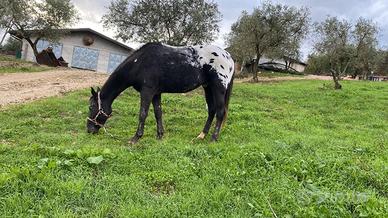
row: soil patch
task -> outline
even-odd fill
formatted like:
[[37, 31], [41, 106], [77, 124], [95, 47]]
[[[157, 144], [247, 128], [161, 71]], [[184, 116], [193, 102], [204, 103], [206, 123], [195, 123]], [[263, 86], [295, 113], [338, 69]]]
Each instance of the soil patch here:
[[0, 108], [10, 104], [21, 103], [52, 96], [57, 96], [67, 92], [103, 84], [106, 80], [108, 76], [107, 74], [99, 73], [88, 71], [78, 70], [63, 68], [53, 70], [34, 73], [18, 73], [0, 74]]

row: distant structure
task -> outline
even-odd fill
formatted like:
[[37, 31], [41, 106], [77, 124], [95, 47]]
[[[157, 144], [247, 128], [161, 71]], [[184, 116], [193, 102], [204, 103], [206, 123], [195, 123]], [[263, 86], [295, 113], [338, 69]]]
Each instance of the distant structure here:
[[[303, 74], [307, 65], [307, 64], [301, 61], [289, 58], [284, 58], [283, 60], [279, 59], [271, 59], [264, 57], [262, 57], [259, 63], [258, 70], [265, 70], [279, 72], [285, 72], [299, 74]], [[252, 59], [252, 60], [248, 62], [244, 62], [243, 64], [240, 63], [236, 63], [236, 65], [235, 69], [242, 74], [246, 73], [251, 71], [254, 63], [255, 59]], [[285, 60], [287, 60], [287, 64], [286, 62]]]
[[[371, 75], [367, 77], [368, 80], [373, 81], [388, 81], [388, 76], [387, 76]], [[362, 79], [361, 77], [358, 79]]]
[[[80, 28], [76, 29], [63, 29], [58, 31], [63, 31], [63, 36], [56, 42], [50, 42], [43, 39], [38, 41], [37, 46], [38, 52], [41, 52], [51, 46], [56, 57], [57, 58], [62, 57], [67, 62], [69, 67], [102, 72], [112, 73], [118, 65], [124, 61], [134, 50], [134, 49], [128, 46], [89, 28]], [[22, 49], [22, 60], [36, 61], [32, 48], [26, 40], [23, 40]], [[11, 32], [15, 37], [19, 37]], [[36, 40], [33, 37], [32, 40]]]

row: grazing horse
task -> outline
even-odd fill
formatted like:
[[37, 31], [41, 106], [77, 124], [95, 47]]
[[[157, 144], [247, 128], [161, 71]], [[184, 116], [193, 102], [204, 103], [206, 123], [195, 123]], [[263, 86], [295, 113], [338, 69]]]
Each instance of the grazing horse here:
[[198, 138], [203, 139], [209, 131], [214, 117], [216, 115], [216, 124], [212, 139], [214, 141], [218, 139], [221, 126], [227, 115], [228, 105], [233, 83], [234, 66], [234, 62], [228, 52], [216, 46], [208, 45], [199, 46], [177, 47], [170, 46], [159, 43], [147, 43], [131, 55], [121, 64], [117, 68], [110, 76], [102, 88], [95, 91], [92, 87], [91, 91], [92, 95], [90, 99], [89, 115], [87, 119], [87, 128], [89, 133], [97, 133], [111, 115], [112, 111], [111, 105], [117, 96], [127, 88], [131, 86], [140, 93], [141, 99], [138, 128], [135, 134], [129, 142], [133, 144], [137, 142], [143, 135], [145, 121], [148, 113], [149, 107], [152, 101], [157, 125], [157, 136], [160, 140], [164, 133], [162, 121], [161, 93], [182, 93], [190, 91], [200, 86], [204, 87], [208, 111], [208, 117], [204, 127]]

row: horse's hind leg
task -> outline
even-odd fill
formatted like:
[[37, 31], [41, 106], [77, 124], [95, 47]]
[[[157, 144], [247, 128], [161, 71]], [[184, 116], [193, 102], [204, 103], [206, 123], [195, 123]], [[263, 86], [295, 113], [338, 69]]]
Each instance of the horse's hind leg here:
[[200, 139], [204, 139], [205, 137], [208, 133], [210, 128], [216, 112], [215, 108], [214, 99], [212, 92], [212, 91], [209, 86], [205, 87], [204, 88], [205, 92], [205, 96], [208, 109], [208, 117], [202, 132], [198, 136], [197, 138]]
[[158, 94], [154, 96], [152, 100], [154, 111], [155, 117], [157, 124], [157, 137], [158, 139], [162, 139], [164, 132], [164, 130], [162, 121], [162, 117], [161, 100], [161, 94]]
[[221, 128], [225, 115], [225, 89], [220, 87], [217, 87], [217, 89], [213, 89], [213, 94], [215, 103], [216, 113], [216, 123], [214, 132], [212, 136], [212, 140], [215, 141], [218, 139]]
[[141, 91], [141, 103], [139, 115], [139, 122], [137, 130], [135, 134], [129, 142], [130, 144], [134, 144], [143, 136], [144, 130], [144, 126], [146, 118], [148, 114], [150, 104], [154, 94], [151, 90], [145, 89]]

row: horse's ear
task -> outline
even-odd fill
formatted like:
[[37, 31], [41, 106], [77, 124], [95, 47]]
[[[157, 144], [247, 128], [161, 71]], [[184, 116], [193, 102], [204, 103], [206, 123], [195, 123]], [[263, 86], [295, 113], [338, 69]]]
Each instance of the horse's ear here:
[[100, 92], [101, 91], [100, 87], [97, 87], [97, 92]]
[[97, 92], [93, 89], [95, 88], [91, 87], [91, 92], [92, 96], [96, 96], [97, 94]]

